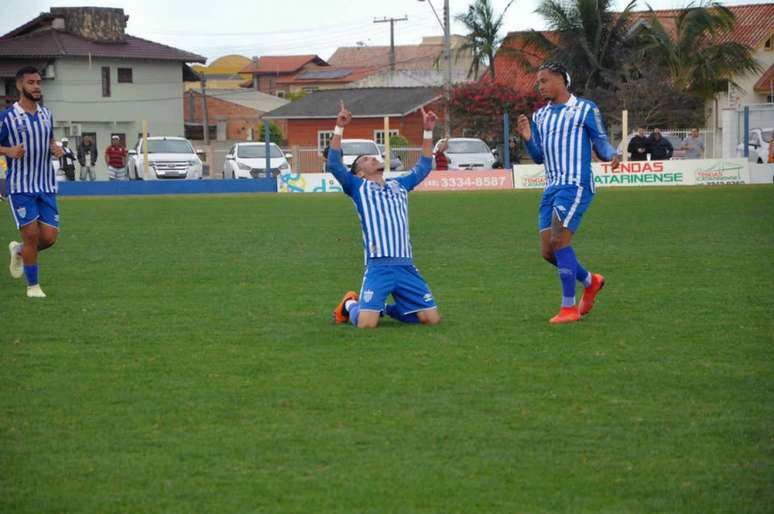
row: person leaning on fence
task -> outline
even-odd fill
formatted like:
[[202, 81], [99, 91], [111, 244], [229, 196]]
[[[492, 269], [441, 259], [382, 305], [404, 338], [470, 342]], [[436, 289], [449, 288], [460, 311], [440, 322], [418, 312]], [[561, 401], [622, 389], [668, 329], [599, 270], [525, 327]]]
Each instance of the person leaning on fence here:
[[69, 140], [66, 138], [62, 138], [61, 143], [63, 154], [59, 159], [60, 163], [60, 166], [65, 175], [66, 179], [69, 181], [75, 181], [75, 165], [76, 157], [69, 145]]
[[109, 180], [128, 180], [126, 164], [127, 151], [120, 143], [120, 138], [117, 136], [112, 136], [111, 141], [111, 145], [106, 148], [105, 153], [105, 157], [108, 167], [108, 176]]
[[774, 163], [774, 135], [772, 135], [772, 136], [769, 143], [768, 152], [768, 163]]
[[645, 134], [645, 127], [640, 126], [637, 130], [637, 134], [632, 137], [628, 145], [627, 150], [630, 155], [630, 160], [635, 161], [643, 161], [647, 160], [648, 146], [648, 138]]
[[96, 179], [95, 168], [98, 157], [97, 149], [90, 136], [83, 136], [82, 142], [77, 146], [77, 158], [80, 165], [80, 181], [88, 180], [93, 181]]
[[702, 135], [700, 135], [698, 128], [692, 128], [690, 132], [683, 140], [681, 147], [681, 149], [685, 151], [685, 159], [702, 159], [704, 156], [704, 139]]
[[441, 139], [437, 144], [436, 149], [434, 153], [435, 164], [434, 169], [444, 171], [449, 169], [449, 162], [447, 157], [445, 153], [448, 148], [448, 139]]
[[648, 139], [648, 151], [651, 156], [651, 160], [667, 160], [671, 159], [674, 150], [670, 142], [665, 138], [662, 135], [659, 128], [654, 128]]

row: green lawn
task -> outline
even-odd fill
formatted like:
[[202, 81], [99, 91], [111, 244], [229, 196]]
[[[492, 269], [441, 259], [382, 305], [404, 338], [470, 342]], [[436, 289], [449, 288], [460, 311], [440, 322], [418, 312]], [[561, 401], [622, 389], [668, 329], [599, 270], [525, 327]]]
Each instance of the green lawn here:
[[[362, 242], [352, 203], [342, 195], [278, 195], [88, 199], [60, 198], [63, 228], [59, 244], [41, 257], [41, 283], [49, 299], [26, 300], [23, 285], [0, 267], [0, 512], [361, 513], [597, 513], [772, 512], [774, 489], [774, 186], [720, 188], [601, 190], [587, 215], [574, 245], [584, 265], [605, 275], [608, 283], [594, 311], [579, 324], [553, 327], [546, 322], [557, 311], [561, 294], [556, 271], [540, 259], [536, 229], [537, 192], [414, 193], [411, 201], [412, 231], [417, 264], [431, 286], [445, 321], [438, 327], [405, 326], [388, 319], [374, 332], [332, 325], [329, 314], [346, 289], [359, 289], [362, 273]], [[16, 235], [6, 203], [1, 205], [0, 250]]]

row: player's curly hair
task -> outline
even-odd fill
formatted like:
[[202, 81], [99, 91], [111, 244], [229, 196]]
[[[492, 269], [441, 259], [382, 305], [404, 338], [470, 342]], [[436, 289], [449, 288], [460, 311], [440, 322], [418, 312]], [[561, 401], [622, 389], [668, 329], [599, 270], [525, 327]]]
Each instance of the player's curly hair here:
[[571, 78], [567, 69], [562, 63], [554, 61], [545, 61], [539, 68], [539, 70], [547, 70], [560, 75], [563, 77], [566, 86], [569, 88], [571, 84]]

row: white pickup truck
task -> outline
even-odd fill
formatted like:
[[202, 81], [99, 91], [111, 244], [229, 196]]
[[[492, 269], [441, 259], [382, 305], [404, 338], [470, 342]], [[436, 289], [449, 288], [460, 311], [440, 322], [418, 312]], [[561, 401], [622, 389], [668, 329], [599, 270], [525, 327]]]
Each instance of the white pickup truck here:
[[151, 179], [201, 179], [203, 174], [203, 165], [190, 142], [186, 138], [178, 137], [154, 136], [148, 138], [148, 152], [149, 168], [148, 173], [143, 173], [144, 168], [143, 139], [139, 140], [134, 148], [128, 151], [128, 174], [130, 179], [140, 178]]

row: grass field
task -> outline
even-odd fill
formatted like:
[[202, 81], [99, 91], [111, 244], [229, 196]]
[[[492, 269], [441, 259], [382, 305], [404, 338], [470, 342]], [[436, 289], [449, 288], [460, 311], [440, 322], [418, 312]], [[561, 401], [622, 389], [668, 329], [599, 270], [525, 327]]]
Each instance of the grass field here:
[[[59, 244], [41, 258], [41, 283], [50, 298], [40, 301], [23, 298], [23, 282], [11, 280], [0, 258], [0, 512], [46, 513], [50, 512], [485, 513], [587, 512], [592, 513], [772, 512], [774, 496], [774, 187], [607, 190], [599, 192], [574, 245], [583, 263], [609, 280], [593, 313], [573, 326], [549, 326], [561, 298], [557, 273], [539, 257], [535, 224], [538, 192], [414, 193], [411, 208], [415, 257], [438, 302], [445, 321], [438, 327], [405, 326], [387, 319], [375, 332], [331, 325], [330, 313], [345, 290], [359, 288], [362, 271], [362, 241], [351, 202], [342, 195], [279, 195], [89, 199], [60, 198], [63, 229]], [[0, 216], [0, 248], [16, 235], [8, 211]]]

